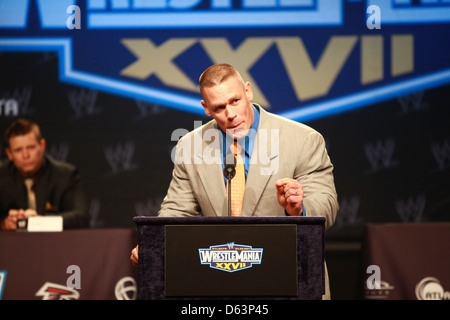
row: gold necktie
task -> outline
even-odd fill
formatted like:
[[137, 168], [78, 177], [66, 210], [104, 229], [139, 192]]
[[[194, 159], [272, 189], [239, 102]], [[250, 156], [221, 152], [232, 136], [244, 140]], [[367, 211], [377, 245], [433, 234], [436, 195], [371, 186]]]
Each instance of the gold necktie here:
[[31, 209], [36, 210], [36, 202], [35, 193], [33, 190], [33, 186], [34, 182], [32, 178], [29, 178], [25, 179], [25, 184], [27, 188], [28, 198], [28, 209]]
[[[239, 216], [241, 215], [243, 199], [245, 190], [245, 170], [244, 163], [243, 159], [241, 155], [241, 146], [235, 141], [230, 147], [231, 153], [232, 151], [236, 158], [236, 172], [235, 176], [231, 182], [231, 216]], [[227, 191], [228, 189], [228, 181], [227, 183]]]

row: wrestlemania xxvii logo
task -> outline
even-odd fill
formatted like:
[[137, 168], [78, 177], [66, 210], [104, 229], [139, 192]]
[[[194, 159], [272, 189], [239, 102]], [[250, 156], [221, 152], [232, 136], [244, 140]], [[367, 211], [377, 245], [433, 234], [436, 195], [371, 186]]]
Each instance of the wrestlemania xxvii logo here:
[[227, 244], [211, 246], [208, 248], [199, 249], [200, 262], [204, 265], [208, 265], [212, 268], [228, 272], [234, 272], [250, 268], [255, 264], [261, 264], [262, 260], [263, 250], [262, 248], [252, 248], [252, 246], [236, 244], [233, 242]]
[[297, 121], [308, 121], [450, 83], [450, 71], [448, 60], [450, 13], [450, 2], [446, 0], [160, 0], [0, 0], [0, 52], [56, 52], [59, 60], [59, 81], [68, 83], [185, 111], [204, 115], [197, 84], [200, 71], [214, 63], [226, 62], [235, 66], [246, 81], [251, 81], [255, 102], [275, 113]]

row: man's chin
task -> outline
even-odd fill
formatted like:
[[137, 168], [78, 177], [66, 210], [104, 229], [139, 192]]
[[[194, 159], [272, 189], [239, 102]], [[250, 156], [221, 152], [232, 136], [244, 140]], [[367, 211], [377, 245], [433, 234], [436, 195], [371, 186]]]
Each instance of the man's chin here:
[[237, 129], [227, 129], [226, 131], [227, 135], [231, 137], [235, 140], [239, 140], [243, 138], [247, 135], [248, 131], [249, 130]]
[[34, 169], [25, 169], [19, 170], [22, 176], [26, 177], [30, 177], [34, 175], [37, 171], [37, 170], [33, 168]]

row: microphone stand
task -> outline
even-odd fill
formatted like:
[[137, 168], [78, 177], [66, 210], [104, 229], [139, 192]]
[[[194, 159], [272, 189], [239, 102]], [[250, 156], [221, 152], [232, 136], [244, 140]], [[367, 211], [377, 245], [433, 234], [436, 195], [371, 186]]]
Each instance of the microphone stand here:
[[228, 217], [232, 216], [231, 215], [231, 178], [227, 178], [228, 180]]
[[224, 175], [227, 179], [228, 183], [228, 215], [230, 218], [231, 214], [231, 181], [234, 176], [235, 176], [236, 170], [235, 172], [236, 163], [236, 159], [233, 154], [228, 154], [226, 157], [225, 162], [225, 166], [223, 171]]

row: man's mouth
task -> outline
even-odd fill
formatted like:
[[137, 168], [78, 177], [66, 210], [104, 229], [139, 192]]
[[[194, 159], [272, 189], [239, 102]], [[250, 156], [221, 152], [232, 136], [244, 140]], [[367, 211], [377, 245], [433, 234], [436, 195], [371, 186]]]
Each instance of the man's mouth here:
[[234, 125], [230, 126], [229, 129], [234, 130], [239, 129], [242, 123], [241, 121], [241, 123]]

